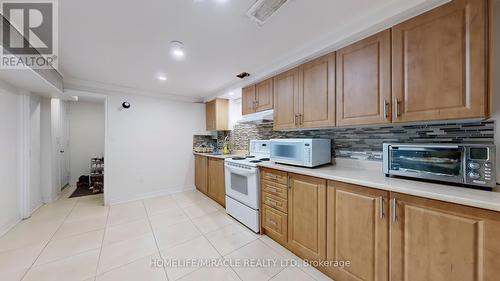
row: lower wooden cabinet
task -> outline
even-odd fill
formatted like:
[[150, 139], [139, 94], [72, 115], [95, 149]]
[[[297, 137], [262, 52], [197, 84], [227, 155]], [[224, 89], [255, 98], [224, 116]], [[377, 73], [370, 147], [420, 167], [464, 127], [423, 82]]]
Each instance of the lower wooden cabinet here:
[[487, 281], [500, 280], [500, 213], [443, 202], [394, 193], [391, 197], [391, 240], [390, 251], [391, 255], [390, 268], [391, 280], [426, 281], [430, 280], [451, 281]]
[[224, 164], [224, 160], [200, 155], [195, 155], [195, 185], [197, 189], [201, 192], [205, 194], [220, 204], [225, 207], [225, 187]]
[[284, 213], [266, 205], [262, 205], [262, 227], [267, 235], [276, 241], [283, 245], [287, 243], [288, 220], [288, 216]]
[[311, 260], [323, 260], [326, 256], [326, 180], [317, 178], [294, 174], [289, 174], [288, 213], [288, 246], [291, 251], [304, 258]]
[[208, 159], [207, 157], [198, 155], [195, 155], [195, 185], [197, 189], [201, 192], [205, 194], [207, 194], [207, 177]]
[[327, 226], [327, 260], [350, 262], [350, 267], [330, 267], [325, 270], [336, 280], [358, 280], [375, 281], [388, 280], [388, 242], [389, 238], [388, 227], [388, 202], [389, 192], [338, 182], [328, 181], [327, 217], [328, 221]]
[[208, 196], [223, 206], [225, 206], [225, 188], [224, 165], [224, 159], [210, 158], [208, 160], [208, 183], [207, 192]]
[[[500, 279], [500, 213], [481, 209], [374, 189], [366, 187], [333, 181], [327, 182], [323, 179], [267, 169], [263, 169], [261, 181], [264, 191], [262, 197], [262, 223], [263, 233], [275, 240], [303, 259], [349, 263], [346, 267], [331, 266], [318, 268], [336, 281], [350, 280], [365, 281], [495, 281]], [[283, 182], [287, 174], [287, 187], [278, 181]], [[279, 192], [268, 193], [269, 188]], [[285, 197], [288, 204], [283, 204]]]

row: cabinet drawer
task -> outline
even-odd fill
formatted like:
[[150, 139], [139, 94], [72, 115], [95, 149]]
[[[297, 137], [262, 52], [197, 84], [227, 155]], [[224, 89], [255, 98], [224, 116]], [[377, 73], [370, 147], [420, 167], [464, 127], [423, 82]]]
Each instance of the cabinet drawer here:
[[280, 211], [284, 213], [287, 213], [287, 200], [284, 199], [266, 192], [263, 192], [263, 197], [262, 195], [263, 203], [270, 207]]
[[262, 191], [282, 198], [286, 200], [287, 198], [287, 186], [285, 185], [280, 184], [264, 180], [263, 179], [262, 184]]
[[266, 235], [267, 235], [276, 241], [285, 244], [287, 241], [287, 235], [288, 219], [287, 215], [281, 212], [267, 206], [263, 204], [262, 209], [262, 224]]
[[262, 172], [262, 178], [269, 181], [278, 183], [282, 184], [287, 185], [288, 182], [287, 177], [287, 173], [285, 172], [275, 170], [263, 169]]

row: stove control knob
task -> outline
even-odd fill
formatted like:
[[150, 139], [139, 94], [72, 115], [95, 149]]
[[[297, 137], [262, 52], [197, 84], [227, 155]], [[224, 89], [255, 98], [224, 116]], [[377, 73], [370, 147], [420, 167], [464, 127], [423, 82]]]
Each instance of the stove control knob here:
[[474, 179], [472, 180], [476, 180], [480, 178], [481, 177], [479, 173], [475, 172], [472, 172], [468, 173], [469, 178]]
[[468, 164], [469, 168], [470, 168], [474, 170], [476, 170], [480, 168], [480, 164], [476, 162], [471, 162]]

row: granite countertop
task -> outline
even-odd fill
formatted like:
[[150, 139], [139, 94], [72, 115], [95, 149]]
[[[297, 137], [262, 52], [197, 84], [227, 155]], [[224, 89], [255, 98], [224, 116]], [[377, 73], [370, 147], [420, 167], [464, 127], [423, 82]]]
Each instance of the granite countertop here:
[[343, 182], [399, 193], [454, 203], [469, 206], [496, 211], [500, 211], [500, 192], [496, 192], [484, 191], [461, 187], [443, 184], [438, 184], [399, 178], [389, 178], [384, 175], [382, 171], [382, 167], [380, 163], [356, 160], [337, 159], [337, 165], [331, 165], [323, 166], [316, 168], [306, 168], [273, 163], [272, 162], [262, 163], [258, 166], [294, 173]]
[[246, 153], [242, 152], [237, 152], [229, 154], [221, 154], [203, 153], [193, 152], [194, 155], [198, 155], [203, 156], [215, 158], [222, 159], [230, 158], [239, 156], [246, 155]]

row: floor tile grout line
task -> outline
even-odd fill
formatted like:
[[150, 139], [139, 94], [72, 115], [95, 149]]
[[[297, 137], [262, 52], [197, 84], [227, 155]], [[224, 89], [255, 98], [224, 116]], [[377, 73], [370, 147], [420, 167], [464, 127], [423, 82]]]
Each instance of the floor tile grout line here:
[[[155, 253], [151, 253], [143, 256], [141, 256], [123, 264], [106, 270], [96, 275], [96, 277], [103, 275], [111, 271], [124, 267], [140, 260], [153, 254]], [[103, 248], [108, 247], [106, 246], [114, 245], [114, 244], [126, 242], [126, 241], [136, 239], [141, 236], [145, 236], [149, 234], [152, 234], [152, 232], [150, 233], [146, 233], [141, 235], [137, 237], [132, 238], [117, 242], [108, 244], [108, 245], [103, 246]]]
[[[141, 200], [149, 224], [157, 250], [158, 250], [158, 254], [161, 260], [162, 259], [163, 259], [157, 239], [148, 213], [144, 200]], [[162, 266], [162, 268], [165, 274], [167, 281], [169, 281], [169, 278], [166, 270], [164, 266]], [[176, 205], [178, 204], [176, 203], [175, 203]]]
[[107, 229], [108, 220], [109, 218], [110, 208], [107, 209], [107, 214], [106, 219], [105, 226], [103, 234], [101, 241], [101, 245], [99, 249], [99, 252], [96, 267], [94, 273], [94, 281], [97, 279], [97, 274], [99, 266], [101, 256], [103, 247], [104, 241], [106, 235]]
[[[73, 205], [71, 209], [68, 213], [64, 218], [64, 219], [59, 226], [46, 243], [42, 249], [39, 253], [36, 258], [28, 268], [21, 278], [20, 280], [24, 280], [29, 271], [33, 268], [34, 265], [48, 245], [50, 243], [57, 232], [62, 226], [68, 217], [73, 211], [75, 207], [78, 202], [78, 198]], [[60, 200], [65, 199], [61, 196], [56, 202]]]
[[[262, 235], [262, 237], [258, 239], [262, 241], [261, 242], [265, 244], [275, 252], [282, 257], [286, 259], [288, 259], [289, 258], [283, 255], [272, 247], [262, 240], [263, 239], [261, 238], [265, 236], [271, 239], [270, 237], [266, 236], [267, 235]], [[307, 272], [302, 269], [302, 267], [293, 267], [300, 270], [307, 275], [312, 278], [312, 279], [317, 281], [317, 279], [313, 276]], [[302, 262], [305, 260], [297, 256], [294, 253], [280, 245], [278, 245], [288, 251], [293, 255], [294, 255]], [[308, 266], [314, 268], [316, 271], [317, 269], [312, 266], [308, 264]], [[284, 268], [287, 268], [291, 266], [288, 266]], [[323, 274], [322, 272], [318, 270], [319, 272]]]
[[[207, 234], [212, 232], [203, 233], [200, 231], [201, 234], [215, 250], [220, 256], [220, 258], [225, 259], [224, 255], [220, 252], [219, 251], [208, 238], [206, 235]], [[229, 265], [229, 269], [242, 281], [243, 280], [234, 269], [230, 266]], [[196, 228], [198, 228], [191, 218], [189, 218], [192, 224], [195, 225]], [[190, 273], [182, 277], [184, 277], [192, 273], [201, 269], [202, 268], [199, 268], [194, 271]], [[207, 198], [211, 200], [211, 199], [207, 197]], [[214, 231], [216, 231], [215, 229]]]
[[[200, 232], [201, 234], [215, 250], [219, 254], [222, 259], [225, 259], [225, 256], [220, 252], [219, 251], [206, 235], [207, 234], [211, 233], [226, 227], [230, 226], [232, 223], [231, 221], [231, 224], [215, 230], [205, 233], [201, 233], [201, 230]], [[243, 280], [239, 274], [235, 271], [233, 267], [229, 266], [229, 270], [230, 270], [235, 274], [238, 279]], [[253, 240], [249, 242], [237, 249], [235, 251], [242, 248], [256, 240]], [[218, 203], [214, 201], [210, 198], [206, 197], [208, 199], [218, 204]], [[190, 218], [191, 222], [192, 223], [196, 226], [196, 225]], [[198, 268], [196, 271], [200, 270], [200, 268]], [[244, 231], [238, 230], [239, 231], [243, 232]]]

